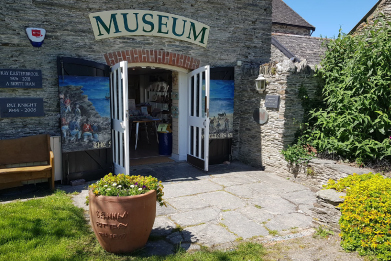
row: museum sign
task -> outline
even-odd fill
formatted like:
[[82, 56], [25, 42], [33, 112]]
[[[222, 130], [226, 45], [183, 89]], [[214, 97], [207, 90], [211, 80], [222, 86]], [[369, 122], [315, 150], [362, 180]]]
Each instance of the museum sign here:
[[97, 40], [106, 38], [122, 36], [134, 36], [138, 35], [149, 36], [157, 36], [171, 38], [188, 42], [205, 47], [207, 44], [210, 27], [191, 19], [176, 15], [162, 12], [143, 10], [111, 10], [113, 11], [108, 11], [92, 13], [89, 15], [94, 34]]

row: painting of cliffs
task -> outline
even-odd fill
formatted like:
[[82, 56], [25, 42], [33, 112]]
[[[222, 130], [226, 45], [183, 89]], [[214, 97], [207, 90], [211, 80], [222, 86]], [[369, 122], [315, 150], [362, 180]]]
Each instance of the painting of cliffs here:
[[84, 151], [111, 147], [111, 130], [110, 107], [110, 100], [109, 77], [76, 76], [59, 76], [59, 91], [62, 146], [62, 152]]

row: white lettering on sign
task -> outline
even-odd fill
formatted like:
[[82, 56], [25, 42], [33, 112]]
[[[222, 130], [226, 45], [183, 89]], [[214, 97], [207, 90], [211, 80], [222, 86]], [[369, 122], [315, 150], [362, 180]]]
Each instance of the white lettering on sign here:
[[[39, 73], [37, 72], [21, 71], [9, 71], [9, 74], [9, 75], [14, 76], [39, 76]], [[4, 75], [8, 75], [8, 74], [4, 74]], [[7, 72], [6, 70], [5, 72]]]
[[6, 69], [0, 69], [0, 88], [42, 88], [42, 77], [41, 72], [40, 70]]
[[35, 103], [18, 103], [18, 107], [36, 107], [37, 104]]
[[134, 35], [157, 36], [171, 38], [185, 41], [205, 47], [207, 44], [210, 27], [194, 20], [184, 17], [162, 12], [143, 10], [111, 10], [113, 11], [108, 11], [93, 13], [89, 15], [94, 34], [96, 40], [113, 37]]

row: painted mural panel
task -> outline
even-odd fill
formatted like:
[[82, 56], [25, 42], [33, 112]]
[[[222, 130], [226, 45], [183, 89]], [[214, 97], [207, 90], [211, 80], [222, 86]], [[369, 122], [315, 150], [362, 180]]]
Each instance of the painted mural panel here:
[[73, 76], [59, 76], [59, 93], [61, 117], [62, 149], [63, 152], [69, 152], [91, 150], [111, 147], [111, 133], [109, 77]]
[[234, 80], [216, 80], [210, 79], [210, 106], [209, 110], [210, 126], [210, 139], [218, 139], [233, 138], [233, 123], [234, 101]]

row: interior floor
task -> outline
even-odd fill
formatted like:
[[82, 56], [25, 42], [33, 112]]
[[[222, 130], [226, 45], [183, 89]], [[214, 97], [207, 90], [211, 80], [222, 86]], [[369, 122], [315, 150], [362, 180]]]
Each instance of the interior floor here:
[[134, 125], [130, 134], [130, 156], [129, 158], [130, 162], [130, 166], [160, 163], [174, 161], [168, 157], [171, 155], [159, 155], [159, 145], [157, 141], [156, 133], [152, 126], [148, 126], [148, 132], [149, 142], [145, 130], [145, 126], [140, 126], [139, 133], [139, 139], [137, 143], [137, 149], [135, 149], [135, 142], [136, 138]]
[[148, 143], [147, 135], [145, 131], [145, 126], [142, 124], [140, 124], [139, 131], [139, 139], [137, 143], [137, 149], [135, 149], [136, 134], [135, 133], [135, 126], [132, 126], [132, 129], [130, 135], [130, 159], [134, 159], [160, 156], [159, 153], [159, 149], [156, 135], [155, 131], [151, 129], [151, 126], [148, 126], [148, 131], [149, 141]]
[[[130, 131], [130, 165], [137, 165], [157, 163], [167, 161], [171, 155], [159, 155], [159, 145], [157, 139], [156, 126], [160, 123], [171, 123], [171, 115], [170, 111], [171, 107], [171, 88], [172, 81], [171, 76], [172, 72], [168, 70], [149, 67], [145, 68], [136, 67], [128, 69], [129, 76], [128, 87], [129, 108], [130, 114], [130, 122], [140, 120], [144, 118], [152, 117], [161, 121], [144, 123], [140, 121], [138, 135], [137, 148], [135, 148], [136, 140], [136, 123], [133, 122]], [[147, 113], [146, 117], [141, 115]], [[147, 139], [147, 132], [149, 139]]]

